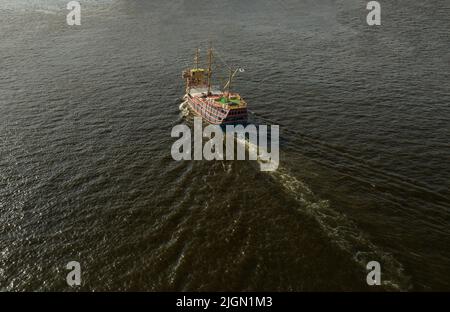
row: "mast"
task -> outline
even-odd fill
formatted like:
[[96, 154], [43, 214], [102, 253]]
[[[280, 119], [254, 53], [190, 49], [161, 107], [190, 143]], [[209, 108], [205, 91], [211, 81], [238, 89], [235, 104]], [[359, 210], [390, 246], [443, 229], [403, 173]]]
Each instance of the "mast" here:
[[233, 77], [233, 73], [231, 68], [230, 67], [229, 74], [229, 79], [227, 85], [227, 89], [226, 96], [227, 100], [229, 99], [231, 86], [231, 82]]
[[206, 94], [210, 95], [211, 93], [211, 85], [212, 67], [212, 49], [211, 42], [208, 51], [208, 93]]

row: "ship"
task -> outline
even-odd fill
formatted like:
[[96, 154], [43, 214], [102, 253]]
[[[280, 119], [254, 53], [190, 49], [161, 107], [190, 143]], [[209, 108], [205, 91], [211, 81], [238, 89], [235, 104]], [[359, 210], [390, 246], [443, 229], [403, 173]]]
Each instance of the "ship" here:
[[233, 69], [228, 66], [229, 74], [227, 82], [222, 89], [212, 85], [212, 76], [213, 50], [211, 45], [208, 50], [208, 65], [206, 69], [199, 67], [199, 49], [196, 50], [193, 67], [182, 71], [182, 77], [185, 81], [185, 90], [184, 101], [180, 107], [186, 107], [196, 115], [201, 117], [210, 124], [220, 125], [233, 124], [247, 124], [247, 104], [240, 94], [231, 91], [231, 86], [232, 80], [238, 72], [243, 72], [242, 68]]

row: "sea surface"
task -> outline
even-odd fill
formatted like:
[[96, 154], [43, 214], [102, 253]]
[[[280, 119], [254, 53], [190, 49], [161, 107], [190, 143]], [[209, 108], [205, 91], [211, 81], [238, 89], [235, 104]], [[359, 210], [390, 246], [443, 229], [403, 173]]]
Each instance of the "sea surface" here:
[[[81, 26], [66, 25], [67, 0], [1, 0], [0, 5], [0, 289], [5, 291], [105, 291], [153, 291], [170, 290], [213, 291], [270, 290], [274, 291], [385, 290], [450, 290], [450, 2], [446, 0], [402, 0], [381, 2], [381, 26], [367, 26], [367, 1], [355, 0], [173, 0], [82, 0]], [[184, 90], [181, 71], [192, 65], [195, 48], [200, 47], [203, 63], [209, 40], [214, 45], [217, 84], [227, 76], [225, 65], [244, 68], [232, 85], [248, 101], [252, 123], [280, 125], [280, 166], [275, 172], [261, 172], [256, 161], [174, 161], [171, 156], [171, 128], [179, 124], [193, 125], [189, 117], [184, 117], [179, 109]], [[77, 260], [81, 266], [82, 285], [71, 289], [66, 282], [66, 263]], [[380, 262], [382, 286], [368, 286], [366, 263], [373, 260]]]

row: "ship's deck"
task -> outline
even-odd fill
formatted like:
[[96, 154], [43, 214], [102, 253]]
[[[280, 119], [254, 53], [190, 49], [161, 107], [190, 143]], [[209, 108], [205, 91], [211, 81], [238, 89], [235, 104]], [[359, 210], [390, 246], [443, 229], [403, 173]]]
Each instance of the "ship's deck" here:
[[235, 109], [246, 108], [247, 104], [240, 96], [239, 94], [235, 93], [231, 93], [228, 99], [224, 96], [224, 93], [215, 87], [211, 89], [211, 95], [207, 97], [206, 96], [208, 89], [207, 87], [194, 87], [196, 88], [191, 88], [189, 94], [193, 97], [198, 98], [203, 101], [208, 101], [212, 104], [219, 105], [224, 108], [232, 110]]
[[216, 104], [220, 105], [224, 108], [231, 110], [244, 108], [248, 105], [247, 104], [238, 94], [231, 94], [229, 98], [227, 98], [222, 94], [220, 94], [222, 95], [209, 97], [209, 100], [215, 103]]

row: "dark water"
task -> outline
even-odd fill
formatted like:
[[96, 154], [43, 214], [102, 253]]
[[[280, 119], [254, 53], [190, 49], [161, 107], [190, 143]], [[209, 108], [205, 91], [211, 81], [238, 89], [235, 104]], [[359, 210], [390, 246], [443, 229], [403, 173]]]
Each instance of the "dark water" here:
[[[381, 262], [383, 290], [450, 290], [450, 40], [449, 1], [382, 1], [382, 26], [367, 27], [365, 1], [291, 1], [146, 1], [140, 0], [82, 1], [82, 26], [69, 28], [65, 22], [66, 0], [29, 1], [3, 0], [0, 5], [0, 287], [4, 290], [68, 290], [65, 265], [72, 260], [81, 262], [83, 290], [374, 290], [366, 284], [366, 263], [372, 259]], [[180, 71], [192, 63], [193, 49], [206, 46], [209, 38], [225, 61], [246, 68], [234, 84], [249, 103], [254, 123], [280, 124], [281, 136], [280, 168], [274, 173], [260, 172], [258, 164], [251, 161], [175, 162], [170, 156], [172, 126], [186, 122], [178, 108], [183, 91]]]

